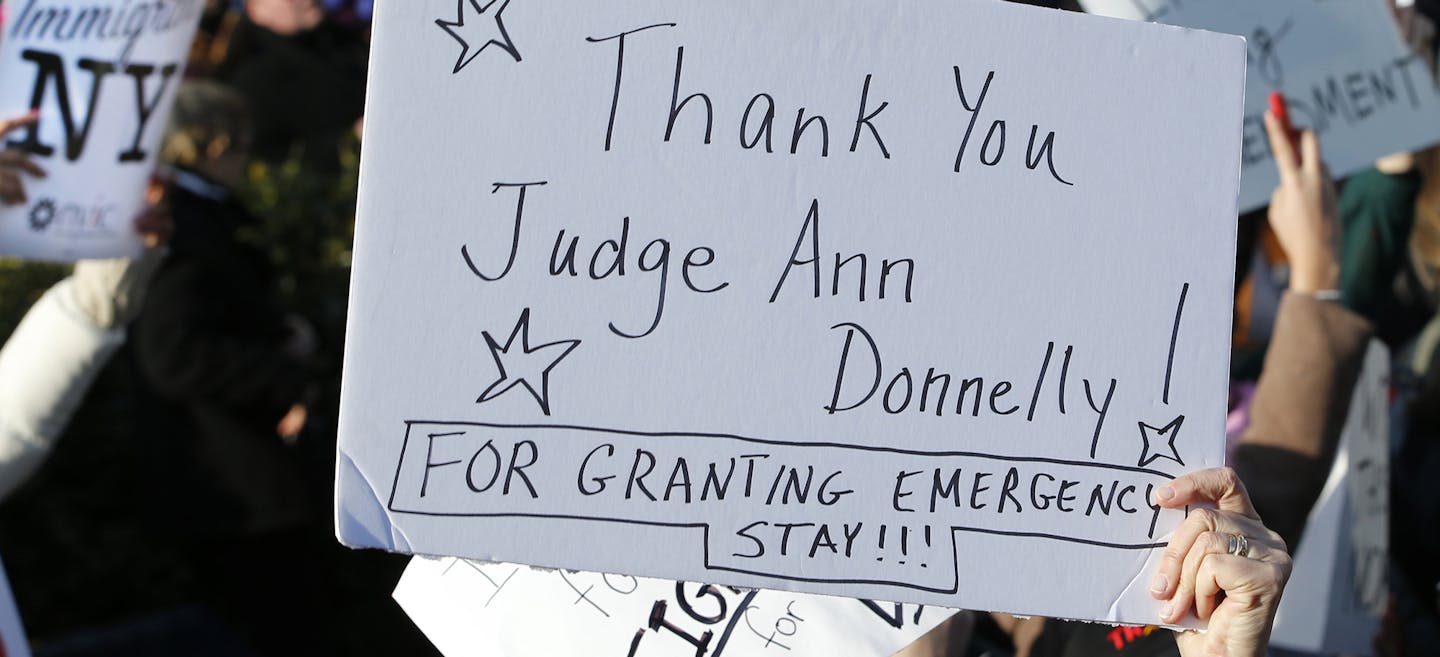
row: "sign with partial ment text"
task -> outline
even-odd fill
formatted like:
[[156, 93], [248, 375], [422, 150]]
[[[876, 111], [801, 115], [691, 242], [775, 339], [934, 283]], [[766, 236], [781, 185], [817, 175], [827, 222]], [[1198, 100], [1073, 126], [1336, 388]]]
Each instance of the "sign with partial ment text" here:
[[1130, 19], [1144, 20], [1246, 36], [1249, 60], [1242, 154], [1244, 172], [1239, 201], [1243, 212], [1267, 206], [1278, 179], [1263, 121], [1271, 91], [1283, 93], [1297, 126], [1313, 128], [1321, 140], [1325, 162], [1338, 179], [1371, 166], [1377, 159], [1396, 152], [1420, 150], [1440, 141], [1440, 89], [1423, 56], [1411, 50], [1402, 39], [1385, 0], [1080, 0], [1080, 4], [1092, 13]]

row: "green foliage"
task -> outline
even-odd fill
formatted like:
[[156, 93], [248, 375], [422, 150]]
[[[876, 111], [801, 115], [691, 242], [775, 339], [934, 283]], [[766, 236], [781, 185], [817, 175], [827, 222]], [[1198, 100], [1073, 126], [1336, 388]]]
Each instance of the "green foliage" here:
[[29, 308], [50, 287], [65, 277], [69, 271], [68, 267], [45, 263], [28, 262], [12, 259], [0, 259], [0, 339], [8, 338]]
[[343, 148], [339, 175], [318, 173], [304, 167], [298, 156], [276, 166], [257, 162], [250, 167], [246, 188], [240, 190], [241, 199], [259, 220], [240, 237], [266, 251], [280, 276], [277, 285], [285, 306], [314, 324], [321, 341], [317, 365], [323, 372], [337, 377], [346, 315], [358, 180], [359, 154], [358, 144], [350, 143]]

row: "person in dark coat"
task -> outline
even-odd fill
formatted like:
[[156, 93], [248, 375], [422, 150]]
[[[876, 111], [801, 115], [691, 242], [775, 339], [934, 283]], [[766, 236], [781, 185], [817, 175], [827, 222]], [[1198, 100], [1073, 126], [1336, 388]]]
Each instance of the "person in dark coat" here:
[[298, 152], [306, 168], [325, 175], [339, 171], [339, 147], [356, 129], [364, 109], [368, 46], [358, 34], [326, 18], [318, 0], [246, 0], [245, 16], [237, 28], [227, 55], [217, 73], [219, 78], [239, 91], [251, 109], [255, 127], [253, 155], [268, 162], [280, 162]]
[[278, 305], [272, 268], [263, 252], [242, 242], [238, 234], [254, 220], [232, 193], [244, 170], [249, 135], [243, 98], [216, 83], [187, 83], [179, 92], [163, 157], [174, 166], [168, 197], [175, 228], [170, 254], [157, 273], [133, 334], [134, 358], [162, 408], [150, 416], [156, 457], [168, 461], [171, 476], [156, 482], [157, 505], [170, 515], [171, 539], [188, 546], [207, 604], [244, 635], [261, 655], [318, 654], [324, 593], [331, 588], [316, 565], [328, 544], [311, 519], [324, 508], [323, 502], [308, 499], [300, 459], [293, 444], [302, 424], [308, 383], [305, 360], [312, 346]]

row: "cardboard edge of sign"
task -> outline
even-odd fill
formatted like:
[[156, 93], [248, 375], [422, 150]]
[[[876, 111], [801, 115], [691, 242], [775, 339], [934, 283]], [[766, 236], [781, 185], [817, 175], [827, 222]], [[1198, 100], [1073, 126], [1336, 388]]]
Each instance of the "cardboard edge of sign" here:
[[[337, 541], [351, 549], [376, 549], [392, 553], [435, 558], [462, 558], [491, 563], [508, 563], [493, 560], [418, 552], [412, 548], [412, 544], [391, 518], [391, 511], [378, 491], [384, 489], [374, 485], [355, 461], [346, 451], [342, 441], [337, 447], [335, 502], [335, 529]], [[1145, 29], [1158, 31], [1165, 30], [1191, 38], [1199, 34], [1219, 42], [1229, 41], [1233, 50], [1240, 54], [1232, 58], [1238, 65], [1241, 91], [1238, 106], [1231, 112], [1237, 117], [1236, 138], [1237, 146], [1241, 133], [1239, 121], [1244, 115], [1244, 95], [1246, 71], [1245, 56], [1248, 41], [1242, 36], [1206, 30], [1147, 22]], [[1109, 605], [1112, 612], [1116, 610], [1121, 600], [1143, 580], [1149, 558], [1142, 561], [1135, 578], [1119, 591]], [[1179, 624], [1153, 624], [1167, 629], [1204, 631], [1205, 623], [1190, 617]], [[1242, 174], [1237, 151], [1233, 188], [1235, 195], [1231, 202], [1233, 214], [1238, 215], [1240, 182]], [[1134, 20], [1085, 13], [1083, 20], [1123, 22], [1134, 25]], [[1125, 625], [1125, 622], [1060, 618], [1064, 620], [1109, 626]], [[1010, 8], [1017, 11], [1044, 11], [1040, 8], [1016, 5]], [[1036, 616], [1033, 612], [1009, 612], [1021, 618]], [[527, 564], [531, 568], [542, 571], [558, 569]], [[845, 598], [847, 596], [822, 593], [812, 593], [829, 597]], [[1157, 548], [1150, 548], [1152, 556]], [[372, 66], [371, 77], [375, 74]]]

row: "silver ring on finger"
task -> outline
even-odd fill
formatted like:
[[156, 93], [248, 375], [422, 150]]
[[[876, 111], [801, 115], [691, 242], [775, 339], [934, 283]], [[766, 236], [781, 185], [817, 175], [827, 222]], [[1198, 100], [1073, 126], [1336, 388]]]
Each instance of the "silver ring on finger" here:
[[1237, 533], [1230, 533], [1229, 538], [1227, 554], [1244, 557], [1249, 557], [1249, 543], [1248, 538], [1241, 534]]

